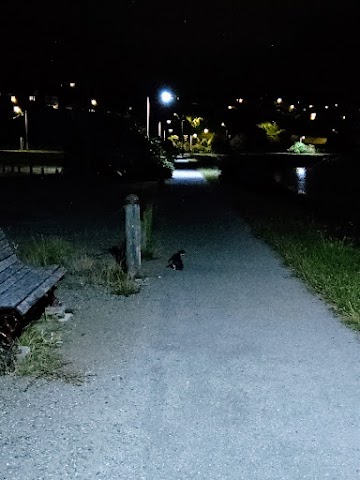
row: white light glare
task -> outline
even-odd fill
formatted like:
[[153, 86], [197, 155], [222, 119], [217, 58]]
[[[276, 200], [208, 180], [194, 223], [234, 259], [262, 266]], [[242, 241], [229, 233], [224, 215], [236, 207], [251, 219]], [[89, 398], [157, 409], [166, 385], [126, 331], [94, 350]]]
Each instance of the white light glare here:
[[296, 169], [296, 173], [299, 179], [304, 179], [306, 175], [306, 169], [303, 167], [297, 167]]
[[168, 91], [163, 91], [160, 96], [162, 102], [166, 104], [171, 102], [173, 99], [174, 98], [172, 94]]

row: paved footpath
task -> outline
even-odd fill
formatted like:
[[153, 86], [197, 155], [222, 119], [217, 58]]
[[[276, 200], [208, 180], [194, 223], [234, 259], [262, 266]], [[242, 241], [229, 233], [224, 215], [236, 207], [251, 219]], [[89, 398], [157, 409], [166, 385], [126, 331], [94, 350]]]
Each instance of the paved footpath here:
[[[82, 386], [74, 386], [61, 383], [0, 378], [0, 480], [193, 480], [360, 480], [360, 336], [343, 325], [326, 306], [283, 266], [279, 257], [264, 243], [254, 237], [226, 199], [218, 196], [195, 171], [178, 170], [164, 188], [156, 212], [156, 242], [160, 258], [146, 263], [149, 282], [136, 297], [121, 298], [104, 295], [102, 301], [93, 301], [91, 293], [59, 288], [66, 304], [81, 298], [83, 307], [76, 311], [71, 339], [65, 349], [91, 376]], [[186, 249], [185, 270], [177, 271], [165, 268], [167, 259], [179, 248]]]

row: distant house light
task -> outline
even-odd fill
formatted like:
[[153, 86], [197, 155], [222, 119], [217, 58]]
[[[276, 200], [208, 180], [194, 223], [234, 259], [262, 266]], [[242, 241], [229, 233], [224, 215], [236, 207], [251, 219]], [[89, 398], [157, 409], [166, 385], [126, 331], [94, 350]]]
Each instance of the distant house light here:
[[345, 114], [344, 116], [343, 114], [342, 119], [345, 120], [346, 118]]
[[229, 110], [236, 108], [234, 106], [230, 105], [228, 107]]
[[17, 96], [11, 95], [10, 99], [13, 104], [17, 104], [18, 102], [17, 98], [15, 97]]
[[309, 108], [313, 108], [315, 106], [310, 104], [309, 107]]
[[235, 100], [239, 103], [243, 103], [244, 99], [243, 98], [239, 98]]
[[75, 88], [76, 85], [75, 82], [70, 82], [69, 85], [71, 88]]
[[328, 109], [330, 107], [327, 105], [326, 104], [325, 109]]
[[276, 104], [281, 104], [283, 101], [281, 97], [277, 98], [276, 102], [278, 103]]
[[338, 104], [336, 102], [335, 107], [338, 107]]
[[295, 108], [295, 104], [294, 106], [293, 104], [289, 106], [289, 111], [293, 111]]
[[34, 95], [30, 95], [32, 96], [29, 96], [29, 101], [35, 101], [36, 99]]
[[310, 114], [310, 120], [315, 120], [316, 118], [316, 113], [314, 112]]
[[173, 133], [173, 129], [171, 128], [169, 129], [168, 130], [169, 133]]

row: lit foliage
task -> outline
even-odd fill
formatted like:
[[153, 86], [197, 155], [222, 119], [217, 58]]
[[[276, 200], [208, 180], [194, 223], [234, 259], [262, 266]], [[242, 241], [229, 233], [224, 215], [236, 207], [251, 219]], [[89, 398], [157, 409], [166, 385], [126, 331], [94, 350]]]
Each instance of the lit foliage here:
[[257, 126], [265, 131], [267, 138], [271, 143], [279, 143], [280, 141], [280, 134], [284, 132], [286, 130], [280, 128], [276, 122], [262, 122], [264, 123], [257, 124]]
[[287, 150], [290, 152], [301, 154], [314, 154], [316, 153], [316, 149], [314, 145], [310, 144], [306, 144], [302, 142], [298, 141], [300, 142], [296, 142]]
[[194, 129], [198, 129], [200, 126], [202, 121], [204, 120], [203, 117], [196, 117], [186, 116], [186, 119]]

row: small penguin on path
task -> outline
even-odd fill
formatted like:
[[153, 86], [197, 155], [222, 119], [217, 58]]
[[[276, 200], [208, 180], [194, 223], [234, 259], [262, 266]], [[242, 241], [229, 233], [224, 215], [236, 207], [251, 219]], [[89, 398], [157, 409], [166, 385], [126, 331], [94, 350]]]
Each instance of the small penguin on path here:
[[183, 270], [184, 266], [182, 258], [186, 252], [184, 252], [186, 251], [182, 249], [180, 250], [179, 250], [169, 258], [167, 267], [171, 268], [174, 270]]

